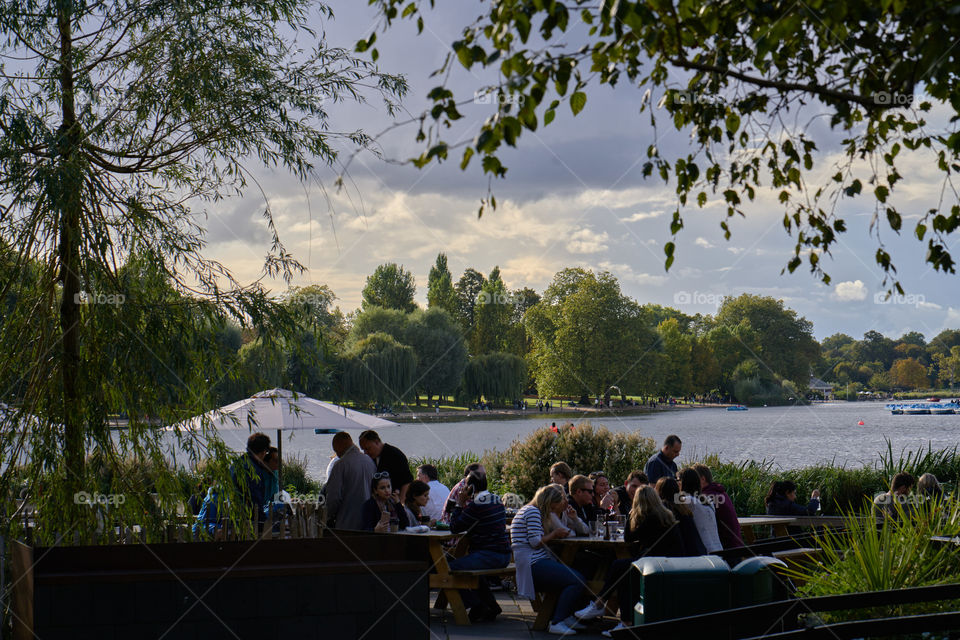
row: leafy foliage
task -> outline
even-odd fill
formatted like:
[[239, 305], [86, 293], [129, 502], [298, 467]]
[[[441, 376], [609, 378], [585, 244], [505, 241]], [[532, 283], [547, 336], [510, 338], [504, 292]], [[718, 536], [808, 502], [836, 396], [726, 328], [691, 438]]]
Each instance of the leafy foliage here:
[[[591, 82], [643, 92], [639, 103], [655, 131], [663, 124], [690, 133], [692, 150], [667, 158], [655, 143], [647, 148], [643, 173], [675, 185], [678, 200], [669, 227], [674, 236], [683, 229], [685, 208], [719, 202], [726, 209], [718, 224], [726, 237], [730, 236], [729, 218], [743, 214], [762, 187], [774, 191], [783, 207], [783, 227], [796, 239], [794, 253], [784, 267], [791, 272], [803, 265], [827, 283], [822, 261], [848, 227], [837, 209], [846, 198], [861, 201], [873, 211], [871, 229], [877, 244], [874, 259], [901, 294], [893, 258], [881, 240], [881, 229], [901, 234], [907, 213], [918, 216], [911, 235], [926, 246], [922, 258], [935, 270], [956, 272], [948, 241], [960, 224], [960, 206], [947, 198], [926, 212], [900, 206], [895, 199], [903, 165], [915, 160], [936, 165], [946, 189], [958, 165], [960, 135], [931, 132], [926, 118], [935, 103], [953, 117], [960, 102], [956, 61], [944, 59], [936, 43], [956, 41], [960, 30], [951, 6], [931, 0], [911, 3], [876, 0], [851, 6], [819, 1], [801, 6], [788, 3], [705, 4], [689, 0], [674, 3], [506, 0], [487, 4], [479, 18], [466, 24], [437, 75], [447, 80], [451, 67], [495, 69], [502, 83], [489, 89], [496, 112], [481, 124], [472, 144], [464, 149], [460, 165], [465, 168], [476, 155], [485, 173], [502, 178], [508, 170], [501, 160], [503, 146], [516, 146], [523, 134], [551, 124], [564, 101], [574, 116], [589, 109], [588, 86]], [[442, 137], [450, 125], [462, 117], [455, 92], [444, 83], [428, 92], [434, 106], [424, 114], [417, 138], [426, 145], [415, 166], [446, 159], [454, 147]], [[840, 140], [841, 158], [832, 167], [820, 156], [807, 124], [808, 115], [823, 115]], [[388, 26], [396, 19], [413, 19], [423, 29], [422, 1], [371, 0]], [[832, 175], [825, 185], [810, 185], [809, 177], [825, 170]], [[674, 262], [675, 243], [664, 245], [666, 268]], [[496, 206], [491, 196], [480, 206]], [[922, 90], [930, 100], [914, 99]], [[376, 36], [361, 41], [364, 50]]]

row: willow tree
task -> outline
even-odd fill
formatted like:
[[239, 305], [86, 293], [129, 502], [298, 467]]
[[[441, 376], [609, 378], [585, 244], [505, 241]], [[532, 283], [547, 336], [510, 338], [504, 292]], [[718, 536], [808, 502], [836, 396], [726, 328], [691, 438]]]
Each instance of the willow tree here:
[[[21, 367], [23, 381], [12, 400], [36, 418], [6, 420], [1, 431], [3, 462], [27, 458], [30, 466], [20, 473], [50, 530], [82, 529], [95, 521], [73, 498], [86, 488], [85, 453], [93, 448], [108, 456], [123, 448], [163, 461], [149, 421], [173, 421], [210, 406], [205, 390], [218, 382], [199, 374], [179, 380], [191, 392], [187, 403], [177, 407], [129, 392], [132, 385], [144, 385], [143, 371], [168, 357], [142, 327], [123, 326], [123, 304], [117, 270], [134, 253], [148, 250], [173, 288], [187, 296], [192, 312], [172, 315], [163, 302], [143, 310], [187, 331], [198, 315], [220, 321], [230, 315], [269, 340], [283, 335], [293, 323], [260, 285], [244, 286], [222, 265], [204, 257], [202, 214], [210, 203], [244, 192], [258, 166], [289, 172], [304, 181], [314, 178], [317, 164], [335, 163], [340, 146], [364, 145], [369, 141], [361, 131], [336, 132], [324, 106], [342, 100], [361, 100], [371, 92], [384, 98], [388, 111], [406, 88], [402, 78], [385, 75], [341, 49], [330, 47], [308, 25], [333, 18], [328, 7], [306, 0], [0, 0], [0, 232], [11, 274], [1, 285], [4, 292], [20, 285], [16, 272], [36, 263], [38, 276], [22, 289], [17, 307], [5, 316], [0, 343], [6, 356], [0, 368]], [[289, 279], [302, 268], [284, 248], [266, 202], [263, 214], [273, 240], [263, 268], [263, 277]], [[124, 362], [105, 363], [95, 349], [107, 340], [128, 341], [143, 347]], [[116, 442], [107, 430], [107, 414], [118, 412], [130, 415], [130, 429]], [[31, 489], [51, 473], [58, 477], [40, 493]], [[11, 487], [13, 468], [6, 465], [1, 490]], [[195, 362], [207, 356], [195, 347], [186, 355]]]
[[368, 336], [357, 343], [345, 364], [343, 386], [347, 396], [357, 400], [375, 402], [385, 406], [404, 401], [410, 398], [414, 390], [417, 360], [414, 348], [399, 343], [390, 335], [378, 332]]

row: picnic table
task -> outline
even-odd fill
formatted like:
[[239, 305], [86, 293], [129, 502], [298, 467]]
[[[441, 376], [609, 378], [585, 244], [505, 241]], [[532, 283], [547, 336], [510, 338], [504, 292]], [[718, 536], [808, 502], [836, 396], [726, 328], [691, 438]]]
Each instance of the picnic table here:
[[795, 524], [798, 517], [788, 516], [748, 516], [739, 518], [739, 522], [743, 539], [746, 544], [752, 544], [757, 540], [756, 529], [760, 527], [772, 526], [775, 538], [788, 535], [787, 526]]

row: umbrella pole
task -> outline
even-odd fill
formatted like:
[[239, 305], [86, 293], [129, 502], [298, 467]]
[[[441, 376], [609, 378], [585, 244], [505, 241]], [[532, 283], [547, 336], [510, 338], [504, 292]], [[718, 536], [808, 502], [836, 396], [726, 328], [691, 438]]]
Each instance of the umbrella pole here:
[[282, 476], [282, 463], [283, 459], [282, 454], [282, 445], [281, 430], [277, 428], [277, 438], [278, 460], [278, 493], [282, 488], [282, 484], [281, 480]]

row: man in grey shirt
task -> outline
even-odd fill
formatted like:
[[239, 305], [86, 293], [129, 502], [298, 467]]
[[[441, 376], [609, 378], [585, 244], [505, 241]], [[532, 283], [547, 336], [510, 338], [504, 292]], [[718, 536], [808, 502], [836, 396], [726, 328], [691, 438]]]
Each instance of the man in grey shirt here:
[[339, 459], [332, 469], [324, 488], [326, 499], [328, 521], [337, 529], [362, 529], [361, 514], [363, 505], [370, 497], [370, 487], [372, 478], [377, 469], [373, 460], [362, 452], [353, 442], [351, 436], [345, 432], [338, 432], [333, 437], [332, 446]]

